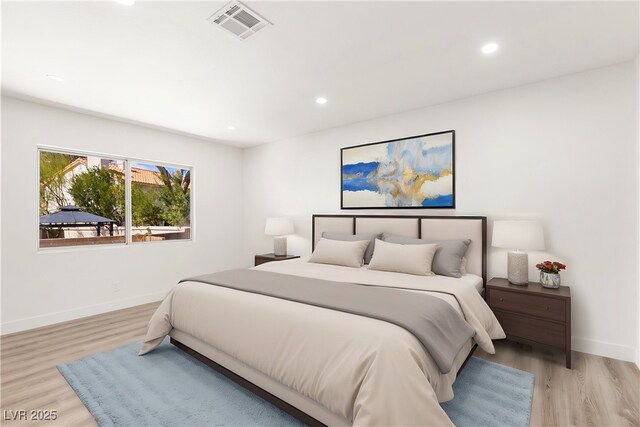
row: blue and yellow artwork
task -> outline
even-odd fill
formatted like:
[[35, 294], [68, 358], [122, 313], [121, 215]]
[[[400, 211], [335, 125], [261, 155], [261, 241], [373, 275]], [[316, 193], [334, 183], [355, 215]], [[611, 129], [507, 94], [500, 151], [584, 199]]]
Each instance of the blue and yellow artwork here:
[[341, 197], [343, 209], [380, 208], [455, 208], [454, 179], [454, 153], [455, 131], [449, 131], [345, 148], [341, 149]]

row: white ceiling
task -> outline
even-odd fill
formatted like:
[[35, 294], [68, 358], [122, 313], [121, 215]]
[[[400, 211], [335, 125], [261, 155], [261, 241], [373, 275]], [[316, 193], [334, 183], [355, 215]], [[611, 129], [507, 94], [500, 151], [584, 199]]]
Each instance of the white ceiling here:
[[[634, 59], [639, 55], [639, 2], [246, 2], [249, 6], [275, 24], [243, 42], [209, 24], [205, 19], [227, 2], [137, 2], [130, 7], [114, 2], [2, 2], [2, 89], [6, 94], [40, 99], [98, 113], [184, 132], [241, 146], [249, 146], [435, 104], [490, 91]], [[481, 45], [490, 40], [500, 44], [499, 52], [490, 57], [480, 54]], [[60, 75], [64, 82], [49, 81], [45, 74]], [[322, 107], [314, 102], [319, 95], [330, 101]]]

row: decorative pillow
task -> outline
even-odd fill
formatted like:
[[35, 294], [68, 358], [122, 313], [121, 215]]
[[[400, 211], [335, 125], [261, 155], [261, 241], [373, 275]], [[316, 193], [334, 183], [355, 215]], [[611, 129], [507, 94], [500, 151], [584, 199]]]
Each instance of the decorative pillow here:
[[350, 267], [361, 267], [363, 262], [363, 257], [366, 249], [370, 242], [369, 240], [355, 241], [343, 241], [321, 238], [317, 243], [311, 256], [308, 262], [338, 265]]
[[439, 246], [433, 259], [432, 270], [435, 274], [446, 276], [459, 278], [463, 275], [461, 267], [465, 255], [471, 242], [469, 239], [446, 240], [440, 241], [431, 241], [423, 239], [410, 238], [401, 236], [390, 235], [385, 233], [382, 238], [387, 242], [401, 244], [431, 244], [435, 243]]
[[375, 240], [381, 238], [381, 234], [356, 234], [356, 235], [340, 233], [323, 232], [321, 237], [332, 240], [347, 241], [356, 241], [369, 240], [370, 242], [364, 254], [364, 264], [369, 264], [374, 251]]
[[467, 273], [466, 269], [467, 263], [468, 262], [466, 257], [463, 257], [462, 260], [460, 268], [460, 272], [462, 276], [466, 275]]
[[437, 248], [437, 244], [398, 244], [377, 240], [375, 243], [375, 248], [373, 256], [369, 265], [369, 269], [376, 270], [389, 271], [417, 275], [433, 275], [431, 268], [433, 258]]

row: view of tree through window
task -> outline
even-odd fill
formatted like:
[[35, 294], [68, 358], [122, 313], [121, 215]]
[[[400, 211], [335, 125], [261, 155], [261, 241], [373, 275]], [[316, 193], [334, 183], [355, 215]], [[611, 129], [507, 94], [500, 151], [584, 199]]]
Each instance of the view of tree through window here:
[[173, 167], [143, 163], [131, 163], [132, 232], [134, 241], [149, 241], [169, 239], [190, 239], [190, 212], [191, 170]]
[[40, 247], [110, 244], [125, 242], [125, 200], [124, 161], [88, 156], [40, 151], [40, 219], [39, 223], [40, 237]]
[[95, 156], [55, 152], [41, 150], [39, 154], [40, 170], [40, 217], [39, 224], [41, 248], [65, 246], [125, 243], [127, 227], [126, 188], [129, 183], [131, 190], [131, 241], [136, 242], [191, 239], [191, 169], [136, 162], [130, 162], [131, 182], [126, 182], [126, 160], [107, 159]]

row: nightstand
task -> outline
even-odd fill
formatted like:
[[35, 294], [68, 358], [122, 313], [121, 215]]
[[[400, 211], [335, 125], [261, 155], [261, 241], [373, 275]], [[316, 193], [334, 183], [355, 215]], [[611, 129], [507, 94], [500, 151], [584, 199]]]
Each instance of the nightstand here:
[[293, 255], [277, 256], [273, 253], [267, 253], [269, 254], [255, 255], [254, 266], [257, 266], [268, 262], [288, 260], [300, 258], [300, 256]]
[[571, 369], [571, 301], [570, 288], [565, 286], [555, 289], [544, 288], [540, 283], [530, 281], [528, 285], [519, 286], [510, 284], [507, 279], [493, 278], [487, 283], [487, 301], [503, 328], [509, 340], [532, 345], [541, 345], [563, 350], [565, 354], [567, 368]]

